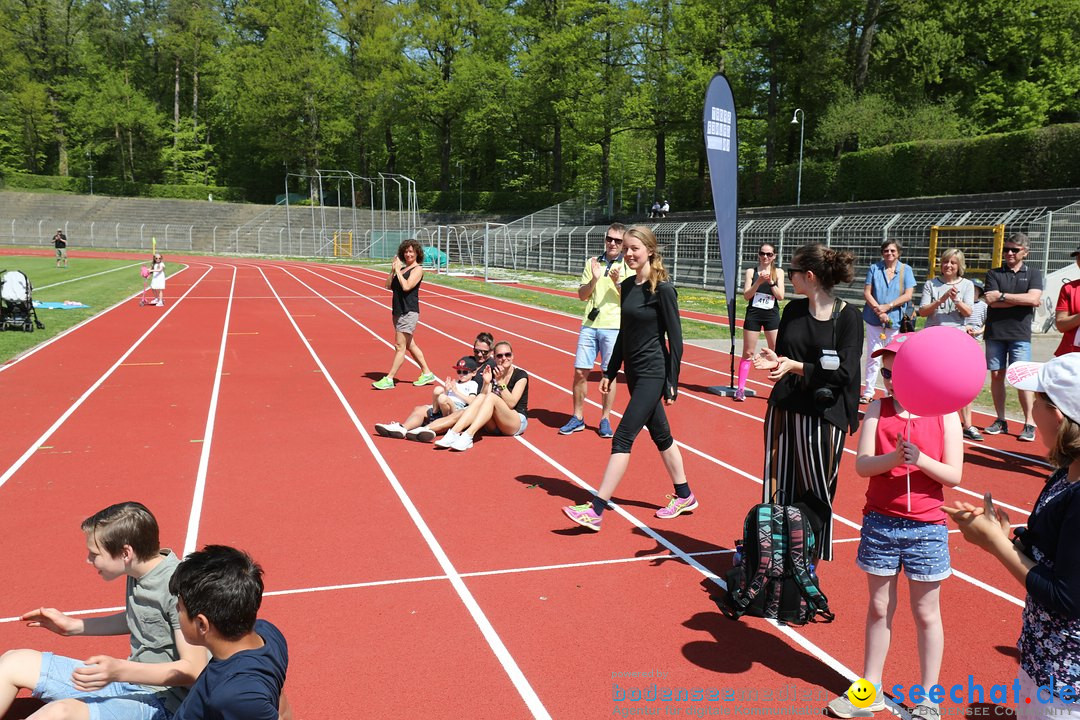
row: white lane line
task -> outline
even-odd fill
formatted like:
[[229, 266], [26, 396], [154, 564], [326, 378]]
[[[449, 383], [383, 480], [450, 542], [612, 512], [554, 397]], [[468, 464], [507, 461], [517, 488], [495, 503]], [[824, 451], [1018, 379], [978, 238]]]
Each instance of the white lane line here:
[[203, 438], [200, 458], [192, 500], [182, 558], [196, 550], [198, 533], [204, 501], [208, 468], [216, 419], [224, 361], [230, 325], [233, 302], [232, 298], [236, 283], [237, 268], [233, 266], [229, 297], [227, 302], [220, 343], [219, 352]]
[[107, 370], [36, 440], [30, 446], [0, 477], [0, 488], [4, 485], [25, 463], [67, 420], [123, 363], [185, 299], [210, 271], [209, 267], [204, 274], [175, 302], [170, 304], [169, 308], [129, 347], [111, 367]]
[[[365, 444], [382, 471], [453, 587], [521, 697], [535, 718], [551, 718], [548, 712], [481, 608], [413, 502], [373, 442], [330, 372], [302, 332], [283, 301], [279, 297], [278, 302], [287, 319], [319, 368]], [[259, 268], [272, 292], [277, 293], [263, 271]]]
[[[4, 363], [0, 364], [0, 372], [5, 371], [77, 330], [103, 317], [141, 295], [141, 290], [122, 300], [113, 305], [46, 340]], [[175, 276], [191, 267], [186, 265], [181, 270], [176, 271]]]

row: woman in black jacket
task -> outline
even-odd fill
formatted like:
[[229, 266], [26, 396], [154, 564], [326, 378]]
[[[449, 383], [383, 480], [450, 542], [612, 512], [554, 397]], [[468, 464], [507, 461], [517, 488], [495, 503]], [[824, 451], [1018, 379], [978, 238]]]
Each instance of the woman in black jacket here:
[[854, 257], [850, 252], [834, 250], [817, 243], [796, 249], [787, 272], [796, 293], [807, 297], [789, 302], [783, 311], [775, 351], [765, 348], [754, 359], [755, 368], [769, 370], [769, 379], [776, 383], [770, 396], [765, 421], [765, 458], [763, 502], [786, 504], [802, 503], [811, 510], [820, 530], [817, 534], [819, 557], [828, 560], [832, 557], [832, 505], [845, 435], [858, 429], [858, 395], [863, 327], [859, 311], [834, 295], [835, 284], [849, 282], [854, 279]]
[[698, 504], [686, 481], [681, 453], [671, 434], [664, 407], [675, 403], [682, 352], [682, 339], [676, 292], [663, 265], [655, 235], [647, 226], [633, 226], [624, 233], [624, 261], [635, 274], [620, 284], [621, 319], [620, 330], [610, 361], [600, 385], [600, 392], [606, 395], [624, 362], [630, 400], [612, 440], [611, 455], [597, 494], [591, 502], [563, 508], [563, 512], [575, 523], [599, 532], [603, 512], [628, 467], [631, 447], [642, 428], [647, 428], [673, 483], [675, 494], [668, 496], [669, 503], [654, 514], [661, 519], [670, 519], [697, 508]]

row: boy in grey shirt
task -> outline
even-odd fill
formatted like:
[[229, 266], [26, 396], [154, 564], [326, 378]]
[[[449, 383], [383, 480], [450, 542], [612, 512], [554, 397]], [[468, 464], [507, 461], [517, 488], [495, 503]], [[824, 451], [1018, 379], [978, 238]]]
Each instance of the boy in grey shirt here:
[[89, 562], [106, 582], [126, 576], [126, 611], [112, 615], [83, 619], [70, 617], [53, 608], [39, 608], [21, 616], [29, 627], [42, 627], [60, 635], [130, 635], [130, 657], [126, 660], [98, 654], [82, 661], [28, 649], [9, 651], [0, 656], [0, 718], [8, 711], [20, 689], [30, 690], [34, 696], [58, 707], [56, 716], [81, 720], [169, 720], [208, 661], [205, 651], [186, 642], [180, 629], [176, 598], [169, 591], [169, 582], [179, 561], [171, 550], [160, 548], [157, 521], [146, 507], [133, 501], [107, 507], [83, 522], [82, 529], [86, 535]]

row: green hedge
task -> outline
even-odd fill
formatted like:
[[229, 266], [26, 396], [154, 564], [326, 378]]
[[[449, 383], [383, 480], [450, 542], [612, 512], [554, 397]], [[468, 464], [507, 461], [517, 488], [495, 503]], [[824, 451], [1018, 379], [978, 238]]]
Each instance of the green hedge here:
[[[1080, 123], [963, 139], [911, 142], [875, 148], [847, 154], [832, 162], [803, 162], [802, 202], [834, 202], [1043, 189], [1080, 186]], [[740, 205], [749, 206], [791, 204], [795, 202], [798, 166], [794, 164], [740, 176]]]
[[[170, 185], [128, 182], [112, 178], [101, 177], [94, 180], [94, 192], [105, 195], [125, 197], [139, 197], [206, 200], [211, 193], [217, 201], [245, 202], [245, 189], [236, 187], [197, 185]], [[87, 177], [44, 176], [20, 173], [5, 173], [1, 179], [4, 187], [13, 190], [48, 190], [84, 194], [90, 193], [90, 183]]]

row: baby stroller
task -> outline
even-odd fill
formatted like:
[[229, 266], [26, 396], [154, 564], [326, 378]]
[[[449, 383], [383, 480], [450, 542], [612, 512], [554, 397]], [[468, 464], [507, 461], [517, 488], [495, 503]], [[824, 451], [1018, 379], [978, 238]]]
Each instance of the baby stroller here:
[[140, 307], [150, 304], [153, 304], [153, 296], [148, 296], [149, 284], [149, 280], [151, 273], [150, 268], [145, 265], [141, 267], [140, 272], [143, 279], [143, 289], [140, 297], [139, 304]]
[[0, 331], [17, 330], [32, 332], [35, 328], [44, 330], [44, 325], [38, 320], [32, 298], [32, 284], [24, 273], [18, 270], [0, 271]]

